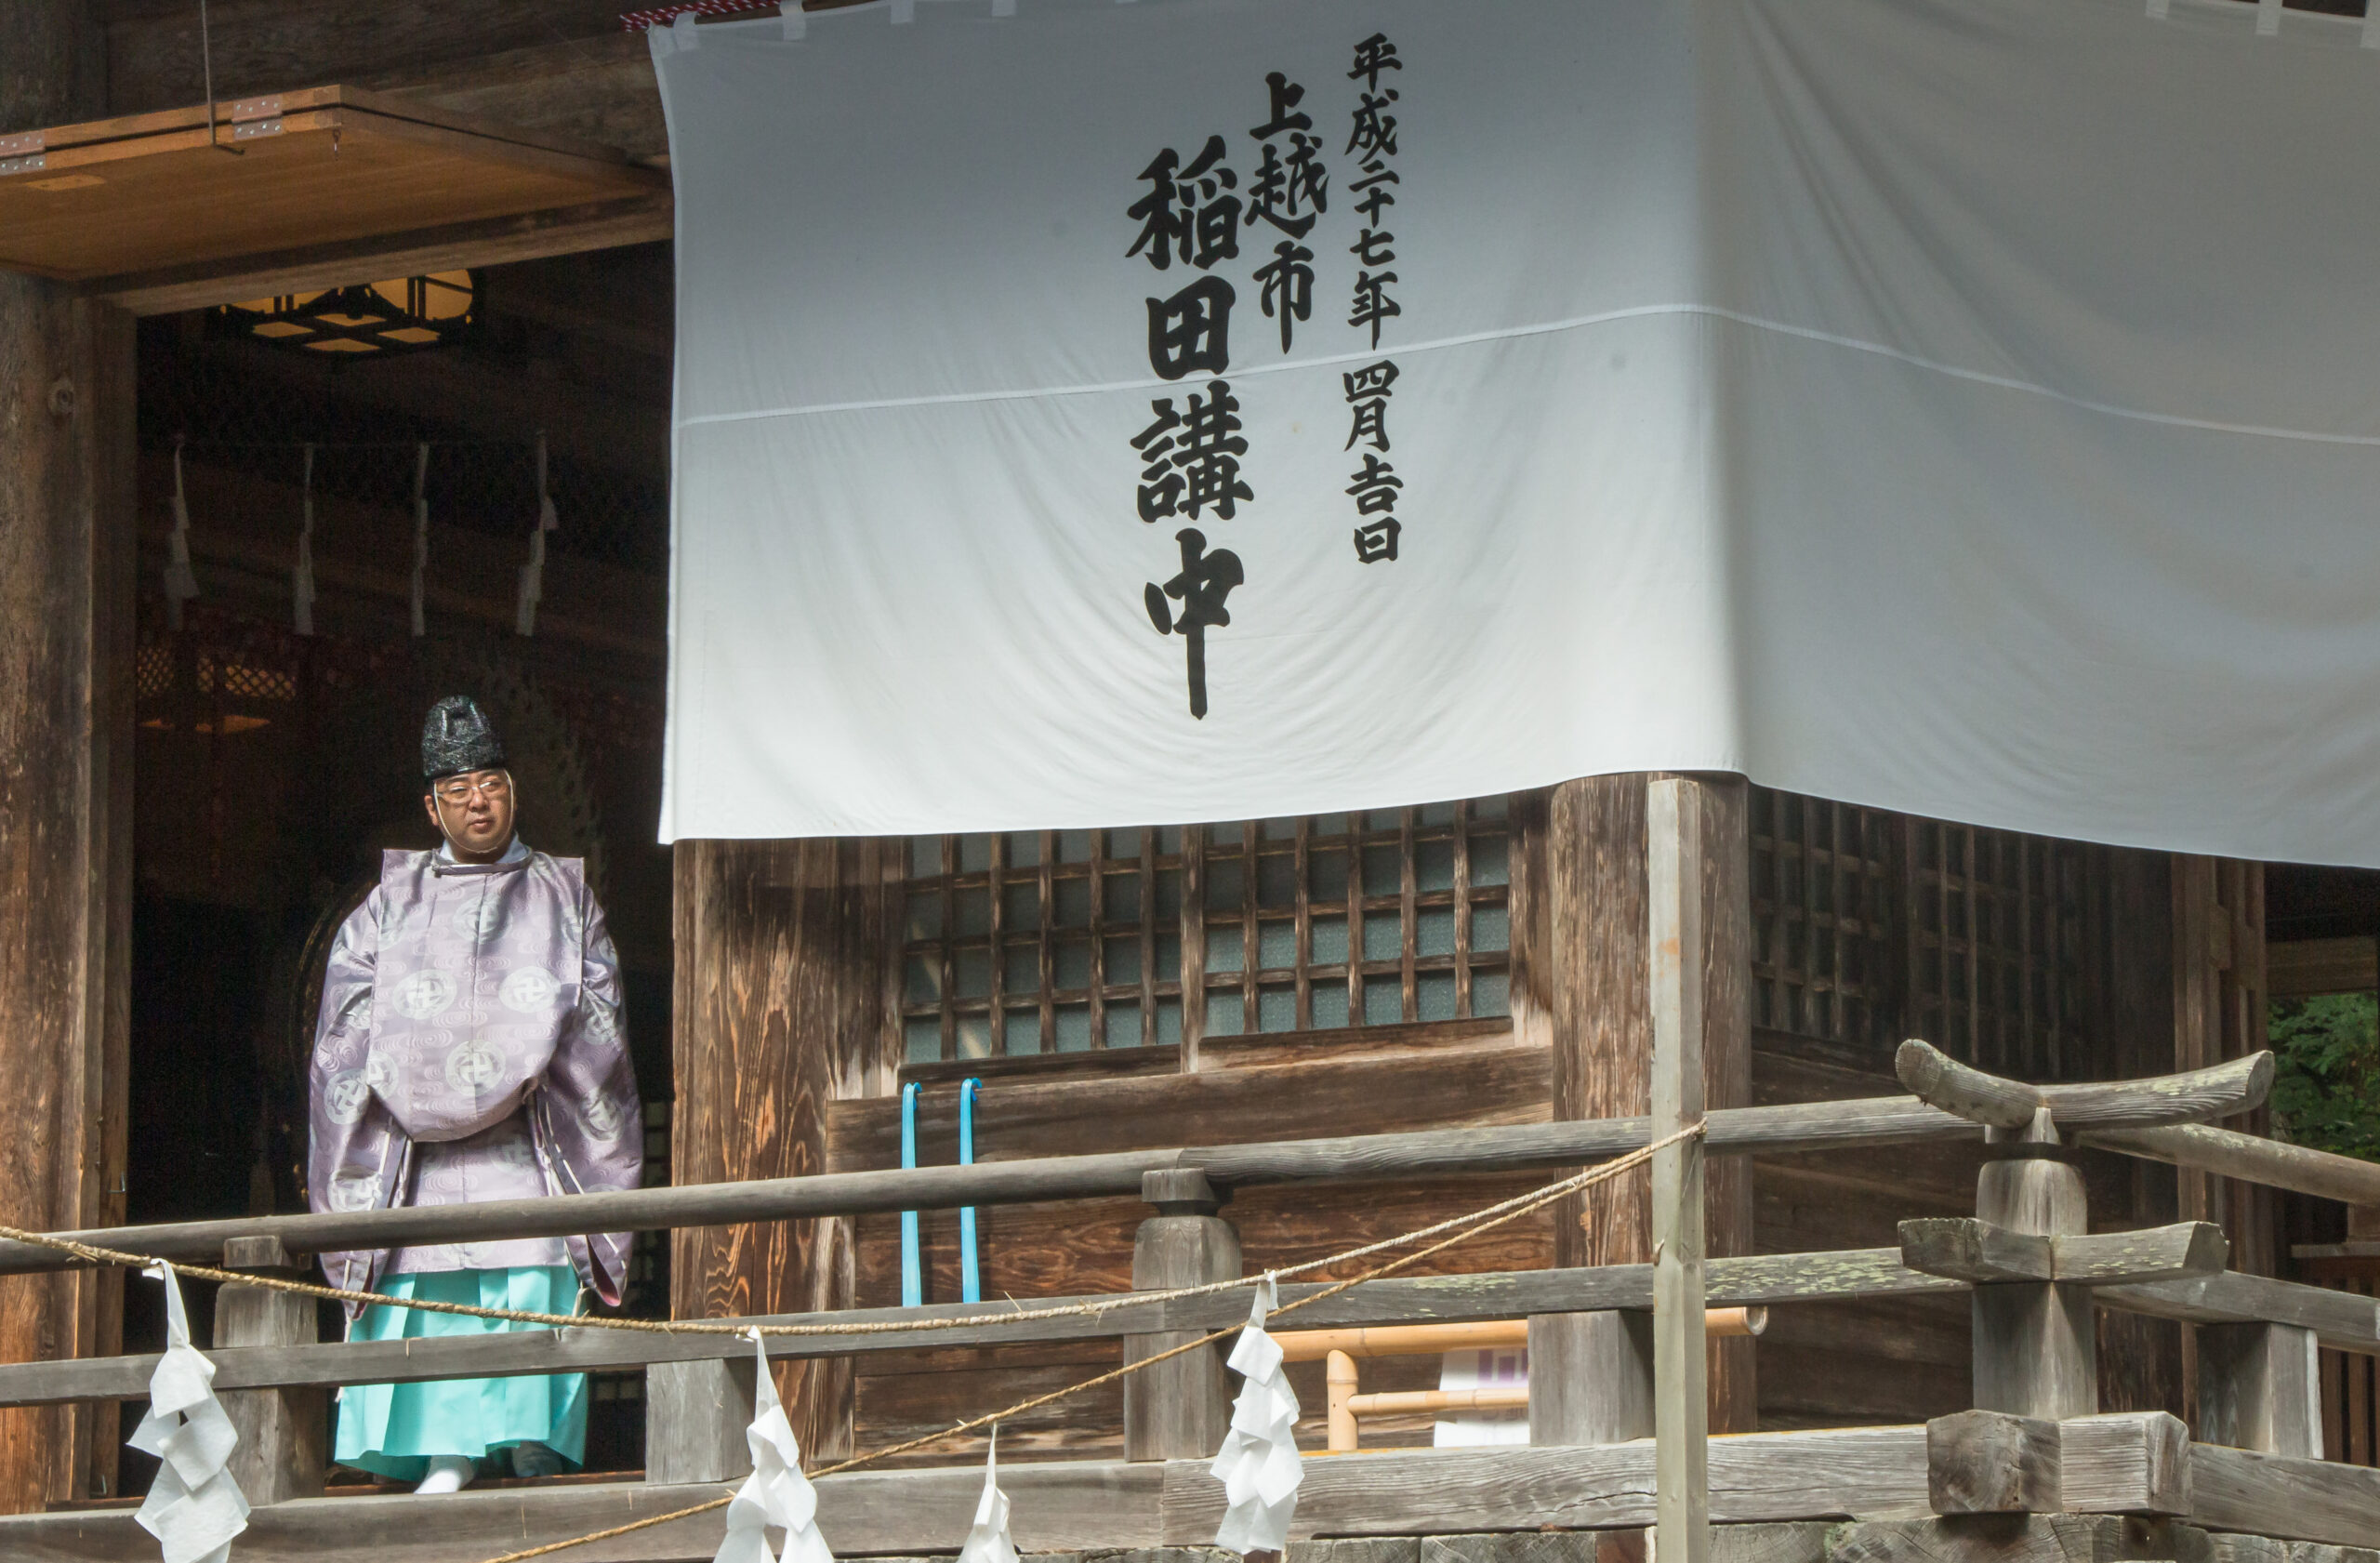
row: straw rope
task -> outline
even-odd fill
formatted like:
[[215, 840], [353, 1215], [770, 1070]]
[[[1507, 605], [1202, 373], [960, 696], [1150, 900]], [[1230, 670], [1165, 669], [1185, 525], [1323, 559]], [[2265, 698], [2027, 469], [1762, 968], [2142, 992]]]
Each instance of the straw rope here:
[[[1481, 1233], [1643, 1164], [1662, 1149], [1705, 1133], [1707, 1125], [1698, 1122], [1619, 1158], [1527, 1194], [1434, 1225], [1302, 1265], [1264, 1273], [1274, 1278], [1342, 1262], [1459, 1226], [1464, 1228], [1429, 1246], [1274, 1309], [1268, 1321], [1410, 1266]], [[810, 1473], [813, 1479], [847, 1471], [930, 1445], [1117, 1381], [1151, 1365], [1216, 1344], [1236, 1333], [1245, 1326], [1232, 1326], [1086, 1380], [957, 1424], [947, 1429], [855, 1456]], [[520, 1563], [724, 1508], [734, 1502], [734, 1493], [706, 1503], [574, 1538], [502, 1555], [485, 1563]], [[1265, 1277], [1254, 1276], [1165, 1294], [1141, 1293], [1136, 1296], [1184, 1295], [1258, 1284]]]

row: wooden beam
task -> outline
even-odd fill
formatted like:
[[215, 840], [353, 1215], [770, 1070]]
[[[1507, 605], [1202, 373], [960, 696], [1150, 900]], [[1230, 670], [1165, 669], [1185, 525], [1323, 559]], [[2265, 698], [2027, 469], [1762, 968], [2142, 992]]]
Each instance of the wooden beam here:
[[[1392, 1450], [1308, 1464], [1293, 1535], [1401, 1536], [1516, 1530], [1642, 1527], [1652, 1523], [1650, 1444], [1591, 1449], [1524, 1448]], [[453, 1563], [562, 1540], [726, 1495], [727, 1486], [659, 1487], [627, 1483], [469, 1490], [435, 1501], [399, 1495], [303, 1500], [256, 1510], [238, 1553], [251, 1563]], [[1711, 1464], [1713, 1517], [1731, 1523], [1916, 1517], [1926, 1512], [1924, 1428], [1905, 1426], [1755, 1435], [1715, 1441]], [[1003, 1465], [1000, 1483], [1012, 1499], [1013, 1537], [1022, 1552], [1207, 1545], [1223, 1510], [1223, 1492], [1202, 1459], [1162, 1463], [1079, 1462]], [[840, 1556], [945, 1554], [968, 1526], [983, 1486], [981, 1464], [850, 1474], [818, 1479], [818, 1524]], [[155, 1545], [126, 1509], [0, 1519], [0, 1554], [38, 1563], [133, 1563], [155, 1558]], [[722, 1523], [718, 1512], [570, 1552], [576, 1563], [657, 1563], [709, 1557]]]
[[[218, 1390], [610, 1371], [663, 1363], [732, 1360], [750, 1348], [735, 1334], [669, 1335], [582, 1329], [221, 1351], [215, 1356]], [[1354, 1328], [1509, 1318], [1563, 1311], [1646, 1313], [1652, 1303], [1651, 1266], [1393, 1278], [1366, 1283], [1296, 1314], [1302, 1326]], [[781, 1326], [882, 1323], [915, 1318], [987, 1318], [990, 1322], [932, 1331], [770, 1336], [766, 1344], [773, 1358], [800, 1358], [1031, 1343], [1098, 1340], [1130, 1334], [1221, 1329], [1246, 1318], [1247, 1294], [1233, 1292], [1157, 1304], [1134, 1303], [1104, 1313], [1009, 1323], [981, 1305], [944, 1305], [747, 1318], [736, 1322]], [[1782, 1254], [1711, 1261], [1707, 1274], [1712, 1300], [1726, 1306], [1761, 1306], [1796, 1301], [1927, 1295], [1965, 1291], [1964, 1284], [1905, 1270], [1892, 1250], [1818, 1255]], [[0, 1365], [0, 1406], [145, 1397], [154, 1354]], [[1037, 1308], [1113, 1300], [1113, 1295], [1036, 1298]], [[1301, 1301], [1324, 1288], [1320, 1282], [1283, 1285], [1284, 1303]], [[1649, 1336], [1639, 1350], [1649, 1364]]]
[[2139, 1284], [2215, 1275], [2223, 1271], [2228, 1249], [2219, 1228], [2202, 1222], [2132, 1231], [2049, 1237], [2016, 1232], [1984, 1221], [1958, 1218], [1929, 1218], [1899, 1223], [1904, 1264], [1913, 1269], [1975, 1282], [2053, 1280], [2091, 1284]]
[[2360, 1205], [2380, 1205], [2380, 1165], [2344, 1156], [2209, 1125], [2191, 1124], [2132, 1130], [2091, 1133], [2077, 1136], [2081, 1144], [2240, 1180]]
[[2290, 1458], [2197, 1442], [2190, 1447], [2192, 1522], [2211, 1529], [2347, 1546], [2363, 1546], [2380, 1536], [2380, 1469], [2304, 1458]]
[[[133, 702], [135, 342], [131, 317], [28, 276], [0, 275], [0, 1078], [10, 1082], [0, 1113], [0, 1221], [97, 1227], [122, 1221], [128, 1065]], [[69, 0], [31, 0], [9, 10], [7, 68], [0, 70], [0, 124], [16, 130], [96, 112], [97, 76], [80, 6]], [[86, 1498], [114, 1471], [115, 1407], [0, 1412], [0, 1513]], [[122, 1278], [70, 1275], [0, 1281], [0, 1358], [73, 1358], [118, 1349]]]
[[1921, 1040], [1904, 1040], [1896, 1056], [1896, 1069], [1903, 1084], [1920, 1098], [1978, 1123], [2013, 1130], [2029, 1127], [2037, 1109], [2048, 1107], [2061, 1131], [2136, 1129], [2224, 1118], [2254, 1109], [2268, 1093], [2274, 1068], [2273, 1057], [2266, 1052], [2176, 1074], [2117, 1081], [2043, 1086], [1996, 1077], [1960, 1063]]
[[667, 191], [354, 240], [95, 279], [80, 285], [83, 291], [138, 315], [180, 312], [257, 298], [441, 271], [483, 267], [668, 239], [674, 232], [673, 199]]
[[[658, 1229], [890, 1212], [1137, 1195], [1143, 1172], [1168, 1167], [1197, 1167], [1220, 1185], [1236, 1186], [1325, 1180], [1432, 1179], [1453, 1174], [1556, 1167], [1607, 1159], [1649, 1143], [1644, 1119], [1189, 1148], [1173, 1148], [1001, 1162], [742, 1180], [727, 1185], [429, 1207], [165, 1224], [79, 1236], [152, 1257], [205, 1261], [238, 1237], [275, 1237], [294, 1252], [596, 1231]], [[1819, 1103], [1712, 1111], [1708, 1148], [1715, 1154], [1743, 1155], [1969, 1135], [1973, 1128], [1919, 1104], [1888, 1098], [1881, 1103]], [[0, 1275], [77, 1267], [79, 1262], [47, 1248], [0, 1241]], [[713, 1017], [681, 1018], [708, 1036]], [[692, 892], [682, 882], [677, 905], [682, 914]], [[756, 907], [765, 885], [748, 889]], [[681, 923], [679, 948], [693, 935]]]
[[2228, 1272], [2206, 1278], [2099, 1289], [2096, 1294], [2102, 1306], [2199, 1324], [2274, 1322], [2311, 1329], [2323, 1347], [2370, 1356], [2380, 1355], [2380, 1299], [2340, 1291]]

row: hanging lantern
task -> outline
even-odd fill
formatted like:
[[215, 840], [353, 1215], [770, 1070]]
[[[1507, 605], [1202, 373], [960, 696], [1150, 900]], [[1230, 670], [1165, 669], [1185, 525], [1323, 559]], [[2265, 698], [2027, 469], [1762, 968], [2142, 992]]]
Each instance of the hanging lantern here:
[[477, 272], [456, 271], [223, 305], [215, 313], [219, 330], [282, 347], [326, 354], [372, 355], [419, 350], [453, 342], [478, 324], [481, 278]]

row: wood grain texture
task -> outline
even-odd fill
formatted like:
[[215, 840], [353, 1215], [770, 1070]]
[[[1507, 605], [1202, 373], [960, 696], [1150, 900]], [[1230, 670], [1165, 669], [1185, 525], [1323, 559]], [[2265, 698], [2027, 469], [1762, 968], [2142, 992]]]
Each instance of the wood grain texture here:
[[[1553, 1117], [1561, 1121], [1648, 1113], [1652, 1047], [1645, 843], [1647, 775], [1637, 774], [1566, 781], [1546, 795], [1541, 847], [1524, 840], [1519, 855], [1533, 868], [1542, 862], [1542, 912], [1533, 899], [1521, 914], [1532, 931], [1542, 924], [1542, 960], [1531, 952], [1528, 982], [1544, 992], [1542, 1030], [1550, 1031]], [[1695, 785], [1701, 836], [1704, 1097], [1712, 1109], [1741, 1106], [1752, 1102], [1747, 791], [1741, 782], [1705, 780]], [[1651, 1257], [1649, 1174], [1637, 1172], [1556, 1208], [1556, 1262], [1565, 1265], [1634, 1263]], [[1706, 1176], [1707, 1244], [1712, 1254], [1748, 1253], [1753, 1242], [1751, 1168], [1712, 1164]], [[1750, 1342], [1732, 1342], [1714, 1353], [1710, 1385], [1712, 1430], [1747, 1431], [1756, 1422], [1755, 1350]], [[1515, 1010], [1520, 1021], [1534, 1021], [1537, 1011]]]
[[2318, 1341], [2311, 1330], [2279, 1323], [2202, 1326], [2197, 1332], [2200, 1418], [2199, 1431], [2207, 1442], [2294, 1457], [2321, 1458], [2323, 1450]]
[[363, 237], [298, 243], [241, 255], [235, 260], [183, 261], [94, 277], [84, 290], [138, 315], [178, 312], [272, 296], [347, 285], [386, 277], [502, 265], [668, 239], [673, 232], [673, 199], [668, 192], [644, 192], [603, 199], [573, 201], [512, 214], [406, 225]]
[[[0, 274], [0, 1075], [9, 1085], [0, 1126], [0, 1220], [33, 1226], [120, 1223], [125, 1135], [128, 1042], [134, 525], [133, 330], [130, 317], [29, 277]], [[66, 0], [34, 0], [12, 8], [0, 69], [0, 125], [16, 129], [99, 112], [83, 9]], [[0, 1513], [84, 1497], [114, 1469], [115, 1413], [112, 1407], [0, 1412]], [[0, 1358], [20, 1361], [87, 1356], [118, 1348], [121, 1278], [60, 1275], [0, 1281]]]
[[[1492, 1032], [1461, 1045], [1389, 1057], [1323, 1055], [1301, 1062], [1157, 1075], [1012, 1082], [987, 1079], [975, 1102], [979, 1162], [1174, 1146], [1297, 1140], [1325, 1126], [1344, 1136], [1547, 1121], [1548, 1069], [1544, 1056], [1532, 1048]], [[899, 1166], [899, 1110], [897, 1098], [837, 1101], [829, 1111], [829, 1171], [842, 1172]], [[921, 1091], [917, 1119], [921, 1162], [950, 1160], [956, 1144], [958, 1085], [953, 1082]]]
[[2059, 1436], [2057, 1424], [1984, 1411], [1969, 1411], [1933, 1420], [1926, 1424], [1929, 1500], [1935, 1512], [1943, 1516], [2050, 1512], [2059, 1507]]
[[[223, 1393], [220, 1402], [240, 1437], [227, 1468], [251, 1503], [271, 1503], [322, 1493], [326, 1470], [329, 1397], [319, 1386]], [[315, 1344], [319, 1327], [313, 1300], [265, 1289], [226, 1284], [218, 1289], [215, 1310], [214, 1346], [274, 1348]], [[306, 1279], [283, 1251], [270, 1256], [281, 1262], [266, 1273]], [[227, 1252], [226, 1264], [255, 1265], [256, 1260]], [[279, 1250], [279, 1244], [253, 1244], [241, 1246]]]
[[[1296, 1532], [1355, 1536], [1468, 1534], [1501, 1529], [1644, 1527], [1651, 1518], [1651, 1445], [1644, 1442], [1603, 1448], [1385, 1451], [1310, 1463]], [[401, 1495], [304, 1500], [256, 1511], [240, 1554], [258, 1563], [443, 1563], [554, 1541], [725, 1495], [724, 1485], [660, 1487], [626, 1483], [467, 1491], [433, 1501]], [[1712, 1468], [1713, 1517], [1731, 1523], [1916, 1517], [1926, 1504], [1924, 1428], [1912, 1426], [1752, 1436], [1713, 1440]], [[1202, 1460], [1158, 1463], [1089, 1462], [1002, 1469], [1016, 1544], [1025, 1552], [1206, 1544], [1222, 1512], [1222, 1491]], [[853, 1473], [819, 1479], [819, 1525], [842, 1556], [944, 1554], [967, 1527], [983, 1483], [980, 1463], [934, 1469]], [[40, 1562], [153, 1559], [155, 1545], [126, 1509], [0, 1520], [0, 1552]], [[717, 1513], [574, 1551], [590, 1563], [695, 1563], [718, 1545]]]
[[669, 1484], [739, 1480], [753, 1469], [746, 1431], [753, 1418], [757, 1364], [747, 1357], [706, 1361], [656, 1363], [648, 1368], [645, 1383], [645, 1477], [648, 1483]]
[[[888, 1075], [878, 975], [885, 850], [873, 841], [792, 842], [681, 842], [679, 854], [673, 1176], [680, 1184], [801, 1177], [826, 1170], [827, 1104]], [[848, 1307], [853, 1289], [852, 1228], [846, 1217], [676, 1232], [672, 1255], [672, 1313], [681, 1318]], [[799, 1440], [813, 1455], [831, 1456], [851, 1448], [852, 1384], [848, 1361], [820, 1359], [782, 1371], [780, 1386]]]
[[[1214, 1454], [1230, 1424], [1233, 1384], [1223, 1366], [1228, 1342], [1223, 1342], [1150, 1366], [1123, 1382], [1125, 1455], [1135, 1462]], [[1211, 1214], [1158, 1214], [1141, 1222], [1134, 1243], [1130, 1280], [1136, 1290], [1165, 1290], [1239, 1278], [1242, 1273], [1240, 1243], [1232, 1225]], [[1200, 1339], [1193, 1331], [1126, 1335], [1122, 1359], [1129, 1365]]]
[[2380, 1469], [2266, 1454], [2201, 1443], [2190, 1446], [2190, 1520], [2210, 1529], [2350, 1546], [2366, 1544], [2380, 1537]]
[[[605, 0], [523, 0], [496, 8], [462, 0], [411, 0], [393, 6], [350, 0], [297, 7], [263, 0], [230, 0], [212, 8], [210, 36], [216, 91], [224, 99], [274, 91], [303, 82], [340, 79], [373, 72], [385, 78], [419, 80], [441, 71], [468, 72], [490, 55], [560, 42], [565, 49], [595, 53], [620, 34], [617, 7]], [[111, 113], [122, 115], [203, 100], [205, 89], [196, 9], [178, 7], [166, 13], [116, 20], [108, 30], [104, 59]]]
[[2186, 1514], [2191, 1511], [2192, 1451], [2186, 1424], [2163, 1412], [2109, 1413], [2069, 1419], [2060, 1424], [2060, 1506], [2077, 1513]]
[[[220, 1350], [214, 1355], [218, 1390], [598, 1371], [735, 1358], [749, 1348], [737, 1334], [682, 1335], [577, 1330]], [[984, 1318], [991, 1322], [918, 1333], [772, 1335], [767, 1345], [772, 1358], [896, 1358], [942, 1352], [1017, 1349], [1020, 1360], [1089, 1360], [1112, 1352], [1087, 1344], [1129, 1333], [1226, 1328], [1246, 1318], [1247, 1295], [1236, 1291], [1046, 1319], [1005, 1322], [1001, 1305], [949, 1305], [740, 1318], [772, 1326], [880, 1322], [915, 1318]], [[1528, 1269], [1498, 1273], [1395, 1277], [1365, 1283], [1298, 1311], [1299, 1329], [1506, 1319], [1563, 1311], [1651, 1307], [1649, 1265], [1582, 1270]], [[1773, 1340], [1817, 1298], [1913, 1299], [1965, 1291], [1964, 1283], [1908, 1271], [1892, 1250], [1822, 1255], [1760, 1256], [1711, 1262], [1709, 1300], [1723, 1307], [1798, 1304], [1771, 1317]], [[144, 1396], [157, 1356], [142, 1354], [104, 1358], [0, 1365], [0, 1404], [32, 1405]], [[1898, 1343], [1871, 1320], [1858, 1327], [1860, 1340], [1871, 1353], [1892, 1356]], [[1285, 1304], [1309, 1298], [1328, 1283], [1290, 1281], [1280, 1288]], [[1071, 1343], [1056, 1359], [1031, 1343]], [[987, 1367], [998, 1359], [977, 1355], [967, 1365]], [[1051, 1305], [1092, 1301], [1088, 1297], [1056, 1297]], [[913, 1363], [884, 1371], [924, 1371]]]
[[[1654, 1517], [1653, 1444], [1641, 1441], [1591, 1448], [1529, 1447], [1370, 1453], [1308, 1462], [1291, 1536], [1400, 1534], [1650, 1525]], [[1713, 1521], [1731, 1522], [1919, 1515], [1926, 1511], [1924, 1430], [1912, 1426], [1739, 1436], [1711, 1440], [1710, 1504]], [[1223, 1513], [1223, 1490], [1200, 1461], [1169, 1463], [1164, 1503], [1166, 1539], [1173, 1544], [1195, 1544], [1211, 1537]]]
[[2380, 1356], [2380, 1301], [2351, 1292], [2228, 1272], [2205, 1278], [2100, 1289], [2101, 1305], [2155, 1317], [2202, 1324], [2272, 1322], [2294, 1325], [2313, 1331], [2323, 1347], [2340, 1351]]

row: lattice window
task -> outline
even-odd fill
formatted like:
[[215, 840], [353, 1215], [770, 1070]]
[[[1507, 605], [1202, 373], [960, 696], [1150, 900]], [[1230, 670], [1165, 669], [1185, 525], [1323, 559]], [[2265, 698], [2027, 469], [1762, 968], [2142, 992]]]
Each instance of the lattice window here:
[[205, 695], [217, 692], [218, 685], [224, 695], [244, 699], [280, 702], [295, 701], [298, 693], [295, 674], [287, 670], [259, 666], [253, 663], [220, 660], [211, 652], [203, 652], [197, 660], [196, 676], [197, 689]]
[[136, 697], [144, 701], [170, 695], [174, 686], [175, 675], [173, 651], [170, 646], [161, 643], [140, 644], [136, 655]]
[[[902, 979], [905, 1054], [913, 1062], [1181, 1043], [1186, 1029], [1210, 1037], [1508, 1013], [1510, 833], [1503, 799], [1479, 802], [1203, 827], [919, 838], [911, 840]], [[1183, 951], [1192, 951], [1186, 1020]]]
[[1903, 1036], [1922, 1036], [1954, 1055], [2031, 1079], [2059, 1079], [2085, 1059], [2077, 1043], [2085, 980], [2087, 912], [2104, 894], [2097, 857], [2081, 843], [1936, 821], [1755, 788], [1751, 801], [1754, 1025], [1848, 1044], [1888, 1050]]
[[2082, 929], [2086, 864], [2079, 843], [1927, 820], [1910, 821], [1913, 1029], [1955, 1054], [1996, 1070], [2056, 1079], [2079, 1057], [2076, 1030], [2081, 1010]]
[[1751, 794], [1753, 1021], [1756, 1026], [1852, 1044], [1891, 1046], [1896, 1020], [1895, 839], [1900, 816], [1833, 801], [1755, 788]]

